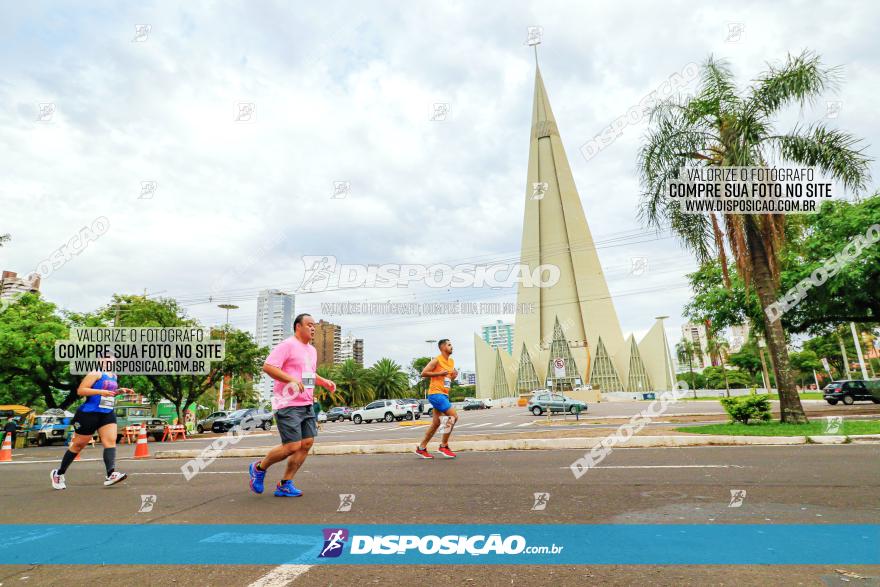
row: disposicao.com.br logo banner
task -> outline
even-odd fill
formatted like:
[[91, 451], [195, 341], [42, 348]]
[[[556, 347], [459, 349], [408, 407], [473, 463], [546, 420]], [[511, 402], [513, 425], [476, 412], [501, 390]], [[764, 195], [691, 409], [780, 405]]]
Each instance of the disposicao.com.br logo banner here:
[[[627, 524], [575, 525], [543, 524], [519, 525], [418, 525], [350, 524], [340, 528], [319, 525], [257, 524], [226, 525], [218, 524], [18, 525], [0, 525], [0, 565], [65, 564], [169, 565], [174, 564], [231, 565], [334, 564], [470, 564], [474, 565], [515, 564], [880, 564], [880, 525], [831, 524]], [[92, 537], [88, 545], [71, 547], [86, 533]], [[846, 549], [828, 549], [827, 544], [845, 544]], [[132, 548], [139, 544], [149, 544], [150, 548]]]

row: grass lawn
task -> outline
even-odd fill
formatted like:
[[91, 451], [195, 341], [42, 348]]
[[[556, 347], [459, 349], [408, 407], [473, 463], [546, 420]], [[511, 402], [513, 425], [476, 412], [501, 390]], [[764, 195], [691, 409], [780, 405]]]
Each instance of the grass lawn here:
[[[714, 424], [699, 426], [678, 427], [675, 431], [703, 434], [765, 436], [797, 436], [820, 435], [824, 434], [828, 422], [823, 418], [815, 419], [806, 425], [784, 424], [778, 422], [760, 423], [745, 425], [740, 423]], [[840, 430], [834, 434], [841, 435], [868, 434], [880, 434], [880, 420], [843, 420]]]
[[[718, 401], [722, 396], [698, 396], [695, 400], [692, 396], [683, 398], [678, 401]], [[821, 400], [825, 398], [821, 392], [807, 392], [799, 394], [801, 400], [808, 399], [816, 399]], [[769, 396], [769, 400], [778, 400], [779, 399], [777, 394], [773, 394]]]

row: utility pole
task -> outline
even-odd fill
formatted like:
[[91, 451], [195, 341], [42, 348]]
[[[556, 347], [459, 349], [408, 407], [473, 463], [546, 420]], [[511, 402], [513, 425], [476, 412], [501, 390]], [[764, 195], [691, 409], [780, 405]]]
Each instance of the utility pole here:
[[842, 338], [839, 333], [840, 332], [835, 332], [838, 339], [843, 360], [844, 367], [845, 371], [846, 379], [852, 379], [849, 363], [847, 356], [845, 346]]
[[763, 378], [764, 382], [765, 389], [768, 394], [770, 393], [770, 380], [764, 350], [766, 346], [766, 343], [762, 337], [758, 339], [759, 352], [762, 365]]
[[[233, 309], [238, 309], [239, 306], [227, 303], [225, 304], [219, 304], [218, 307], [226, 310], [226, 319], [224, 329], [224, 341], [225, 343], [229, 324], [229, 311]], [[225, 402], [224, 399], [224, 390], [225, 374], [221, 374], [221, 378], [218, 397], [218, 410], [223, 410]]]
[[863, 379], [867, 380], [868, 376], [862, 351], [860, 342], [858, 338], [856, 328], [854, 322], [850, 322], [851, 331], [857, 354]]

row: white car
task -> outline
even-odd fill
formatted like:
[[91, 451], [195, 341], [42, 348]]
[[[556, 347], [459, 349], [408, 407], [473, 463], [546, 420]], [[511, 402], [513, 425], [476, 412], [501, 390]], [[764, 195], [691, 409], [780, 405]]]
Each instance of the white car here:
[[403, 404], [396, 400], [377, 400], [369, 404], [365, 407], [354, 411], [352, 415], [352, 420], [354, 424], [360, 424], [363, 422], [382, 421], [391, 422], [395, 420], [400, 421], [404, 419], [409, 420], [414, 420], [414, 414], [412, 408], [408, 405]]
[[323, 411], [318, 414], [317, 418], [317, 422], [324, 423], [322, 422], [327, 422], [327, 416], [326, 412]]

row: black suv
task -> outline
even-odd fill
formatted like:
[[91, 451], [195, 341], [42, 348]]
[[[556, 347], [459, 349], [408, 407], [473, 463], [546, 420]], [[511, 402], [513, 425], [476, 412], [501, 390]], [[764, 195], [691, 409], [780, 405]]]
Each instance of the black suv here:
[[830, 382], [824, 389], [824, 399], [831, 405], [835, 405], [840, 401], [847, 405], [851, 405], [856, 401], [872, 401], [875, 403], [880, 403], [880, 381], [876, 380], [843, 380]]

